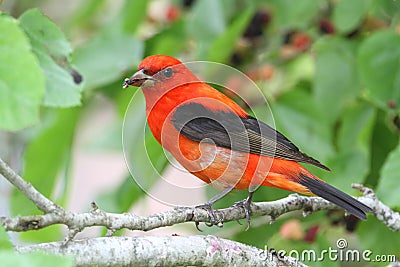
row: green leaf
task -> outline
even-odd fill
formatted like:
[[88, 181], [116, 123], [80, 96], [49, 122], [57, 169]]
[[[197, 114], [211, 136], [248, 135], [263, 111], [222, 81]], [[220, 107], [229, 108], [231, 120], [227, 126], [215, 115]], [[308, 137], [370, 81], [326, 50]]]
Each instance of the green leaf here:
[[[202, 1], [196, 1], [193, 6], [191, 14], [186, 21], [186, 28], [187, 34], [190, 38], [194, 40], [196, 47], [193, 51], [195, 54], [195, 58], [207, 58], [209, 51], [211, 45], [218, 36], [224, 33], [226, 25], [223, 7], [221, 1], [204, 0]], [[176, 41], [180, 43], [180, 40]]]
[[[24, 161], [25, 165], [22, 177], [33, 184], [41, 193], [48, 197], [52, 195], [56, 180], [62, 166], [65, 166], [66, 161], [70, 155], [70, 151], [72, 144], [73, 136], [80, 109], [76, 108], [69, 109], [49, 110], [47, 120], [39, 131], [38, 135], [32, 140], [26, 148], [24, 155]], [[38, 214], [37, 208], [21, 193], [15, 189], [11, 197], [11, 210], [13, 215], [29, 215]]]
[[58, 256], [49, 254], [37, 253], [38, 252], [27, 254], [21, 254], [9, 251], [4, 252], [0, 252], [0, 256], [2, 260], [2, 266], [5, 267], [50, 267], [55, 266], [62, 267], [66, 267], [73, 266], [73, 258], [65, 256]]
[[337, 143], [338, 153], [335, 154], [328, 163], [332, 170], [331, 172], [324, 174], [323, 179], [349, 193], [355, 192], [350, 187], [351, 183], [362, 183], [369, 172], [370, 145], [375, 119], [375, 112], [372, 107], [364, 103], [357, 103], [345, 110], [341, 124], [337, 134]]
[[[268, 98], [274, 98], [273, 95], [279, 95], [284, 92], [288, 91], [299, 85], [297, 84], [305, 84], [300, 86], [307, 84], [307, 87], [311, 87], [311, 80], [313, 79], [315, 71], [315, 62], [314, 57], [309, 54], [305, 53], [300, 55], [299, 55], [282, 65], [277, 66], [273, 66], [273, 76], [269, 79], [261, 82], [259, 85], [264, 95]], [[261, 81], [257, 81], [258, 84]]]
[[251, 8], [247, 8], [229, 27], [226, 31], [215, 40], [211, 46], [209, 53], [208, 60], [218, 62], [226, 62], [233, 51], [235, 47], [237, 39], [241, 36], [253, 15], [255, 9]]
[[386, 108], [386, 104], [389, 99], [400, 103], [400, 36], [395, 31], [389, 30], [385, 31], [378, 31], [372, 34], [363, 42], [359, 50], [358, 57], [358, 67], [360, 71], [360, 76], [364, 85], [367, 90], [367, 96], [380, 106]]
[[146, 18], [147, 14], [147, 8], [149, 1], [145, 0], [139, 0], [131, 1], [127, 0], [129, 1], [125, 1], [125, 4], [123, 8], [120, 16], [122, 17], [124, 31], [132, 33], [134, 33], [142, 21]]
[[92, 29], [95, 23], [96, 18], [100, 15], [103, 15], [105, 7], [107, 0], [87, 0], [85, 1], [80, 1], [78, 6], [74, 9], [74, 12], [69, 13], [67, 17], [64, 28], [66, 28], [69, 30], [72, 28], [79, 28], [79, 30], [83, 29], [88, 28]]
[[380, 18], [392, 19], [396, 19], [396, 16], [399, 14], [400, 10], [400, 2], [398, 1], [385, 1], [375, 0], [374, 3], [371, 8], [371, 15]]
[[375, 113], [373, 108], [369, 105], [362, 103], [356, 103], [348, 108], [343, 115], [342, 124], [339, 130], [338, 135], [338, 139], [337, 143], [339, 151], [351, 151], [355, 149], [360, 149], [364, 153], [369, 153], [369, 146], [371, 139], [371, 135], [373, 127], [375, 120]]
[[73, 69], [69, 60], [72, 50], [71, 46], [59, 28], [46, 16], [36, 9], [25, 12], [19, 19], [20, 24], [29, 38], [34, 52], [39, 60], [41, 68], [46, 78], [46, 92], [44, 100], [44, 105], [51, 107], [68, 107], [80, 105], [81, 95], [81, 75]]
[[315, 62], [314, 57], [309, 54], [305, 53], [295, 57], [295, 58], [291, 60], [283, 67], [285, 70], [284, 79], [284, 83], [283, 88], [291, 88], [300, 82], [308, 82], [312, 80], [314, 76], [315, 70]]
[[374, 128], [372, 135], [370, 154], [371, 154], [370, 161], [371, 170], [365, 182], [364, 183], [375, 188], [379, 182], [381, 169], [391, 151], [394, 150], [399, 142], [398, 136], [390, 130], [385, 120], [386, 116], [386, 112], [379, 110], [376, 117]]
[[187, 36], [185, 29], [185, 25], [186, 21], [184, 20], [178, 20], [169, 27], [158, 33], [153, 36], [146, 41], [146, 55], [160, 54], [173, 55], [177, 54], [185, 48]]
[[354, 30], [362, 21], [362, 20], [368, 11], [371, 5], [372, 1], [370, 0], [341, 0], [333, 5], [333, 22], [336, 28], [339, 33], [348, 33]]
[[279, 28], [286, 28], [303, 29], [307, 28], [316, 15], [319, 10], [320, 1], [312, 0], [302, 0], [296, 1], [296, 4], [293, 4], [293, 1], [289, 0], [270, 0], [268, 4], [271, 6], [273, 13], [274, 20], [273, 21], [275, 26]]
[[85, 88], [92, 89], [111, 82], [121, 77], [124, 72], [138, 64], [142, 58], [143, 52], [143, 43], [131, 34], [125, 32], [117, 25], [113, 24], [106, 28], [101, 32], [92, 40], [75, 51], [73, 59], [74, 63], [82, 73], [86, 80], [85, 84]]
[[0, 251], [7, 250], [11, 250], [13, 247], [12, 242], [11, 244], [10, 239], [8, 235], [3, 226], [0, 225]]
[[206, 0], [201, 1], [196, 1], [192, 8], [192, 12], [191, 16], [187, 21], [187, 30], [192, 36], [195, 40], [209, 42], [214, 40], [218, 36], [224, 32], [226, 25], [225, 25], [223, 9], [220, 1]]
[[3, 35], [0, 39], [0, 129], [9, 130], [18, 130], [35, 124], [39, 122], [39, 111], [45, 90], [45, 81], [44, 76], [40, 69], [38, 61], [34, 54], [32, 53], [29, 41], [22, 30], [18, 26], [18, 22], [12, 18], [4, 14], [0, 14], [0, 31]]
[[120, 212], [124, 212], [129, 211], [129, 210], [133, 204], [137, 202], [137, 200], [138, 200], [146, 195], [145, 191], [142, 190], [134, 181], [134, 179], [130, 176], [129, 175], [122, 184], [117, 190], [115, 195]]
[[314, 83], [314, 96], [321, 110], [325, 111], [324, 114], [329, 123], [333, 124], [342, 111], [345, 106], [353, 101], [360, 91], [356, 68], [356, 60], [354, 56], [355, 51], [349, 42], [343, 39], [327, 37], [319, 40], [315, 45], [315, 49], [317, 53]]
[[[395, 255], [397, 259], [400, 257], [400, 253], [399, 249], [400, 245], [400, 238], [398, 238], [398, 233], [391, 230], [385, 225], [381, 222], [376, 219], [375, 216], [368, 216], [368, 219], [359, 224], [357, 228], [358, 239], [360, 240], [360, 246], [365, 249], [371, 250], [372, 254], [371, 253], [370, 258], [374, 260], [377, 255]], [[387, 266], [389, 262], [381, 262], [380, 266]], [[377, 242], [382, 242], [382, 245], [377, 245]], [[379, 262], [375, 262], [375, 264]]]
[[381, 176], [376, 192], [377, 195], [380, 200], [387, 205], [393, 207], [400, 207], [400, 196], [398, 193], [398, 181], [399, 183], [398, 174], [400, 171], [400, 164], [399, 166], [400, 158], [400, 145], [398, 145], [396, 149], [391, 152], [382, 168], [381, 172]]

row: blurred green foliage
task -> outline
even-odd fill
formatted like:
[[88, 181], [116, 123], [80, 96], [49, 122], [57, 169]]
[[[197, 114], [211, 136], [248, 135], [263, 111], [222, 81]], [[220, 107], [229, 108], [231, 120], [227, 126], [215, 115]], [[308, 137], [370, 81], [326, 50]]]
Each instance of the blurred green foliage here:
[[[43, 13], [50, 1], [13, 1], [0, 16], [0, 128], [22, 137], [25, 146], [23, 158], [23, 176], [47, 196], [52, 196], [59, 173], [64, 173], [65, 187], [69, 184], [68, 169], [77, 125], [96, 94], [103, 94], [113, 103], [121, 121], [132, 94], [119, 90], [123, 79], [132, 73], [143, 57], [159, 53], [171, 55], [187, 61], [200, 60], [212, 60], [228, 64], [246, 73], [258, 84], [270, 103], [278, 130], [286, 135], [305, 152], [319, 159], [333, 170], [330, 174], [310, 166], [314, 173], [348, 193], [357, 194], [350, 187], [351, 182], [363, 183], [376, 189], [379, 198], [393, 209], [400, 209], [400, 194], [397, 194], [400, 159], [400, 1], [362, 0], [286, 0], [252, 1], [248, 0], [192, 1], [120, 1], [115, 6], [113, 1], [76, 1], [76, 8], [61, 19], [51, 20], [52, 12]], [[320, 212], [299, 220], [302, 238], [287, 238], [281, 232], [287, 220], [281, 219], [271, 225], [255, 226], [247, 232], [234, 223], [226, 224], [223, 229], [206, 229], [206, 233], [218, 234], [263, 248], [266, 244], [277, 249], [314, 249], [318, 251], [334, 245], [337, 238], [342, 237], [350, 241], [352, 247], [371, 250], [375, 253], [395, 254], [399, 257], [399, 235], [393, 233], [371, 216], [366, 223], [345, 219], [341, 212]], [[127, 174], [125, 180], [116, 190], [100, 198], [101, 206], [110, 211], [124, 212], [145, 195]], [[13, 214], [33, 214], [39, 212], [17, 191], [12, 193], [11, 204]], [[164, 169], [167, 162], [159, 146], [147, 130], [147, 148], [160, 172]], [[279, 189], [260, 188], [255, 197], [256, 201], [273, 200], [288, 194]], [[53, 229], [26, 236], [37, 241], [59, 238], [59, 229]], [[225, 207], [244, 197], [247, 192], [237, 192], [218, 203], [218, 207]], [[312, 266], [340, 266], [337, 262], [326, 261]], [[146, 175], [152, 176], [145, 167], [138, 164], [139, 171]], [[137, 103], [138, 120], [143, 119], [140, 106], [144, 103]], [[310, 235], [312, 228], [319, 230], [308, 241], [304, 236]], [[64, 190], [59, 203], [68, 198], [68, 190]], [[8, 246], [0, 232], [1, 249]], [[153, 178], [149, 177], [149, 188], [154, 184]], [[376, 262], [370, 265], [386, 265]], [[255, 99], [255, 104], [263, 102]]]

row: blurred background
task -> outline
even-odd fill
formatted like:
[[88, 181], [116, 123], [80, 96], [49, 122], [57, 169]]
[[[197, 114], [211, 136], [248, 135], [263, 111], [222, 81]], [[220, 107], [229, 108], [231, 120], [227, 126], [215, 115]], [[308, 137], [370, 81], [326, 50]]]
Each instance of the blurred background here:
[[[227, 64], [243, 72], [256, 82], [271, 107], [277, 129], [288, 137], [304, 152], [318, 159], [333, 170], [328, 172], [307, 166], [313, 173], [351, 195], [360, 194], [351, 188], [351, 183], [362, 183], [374, 189], [381, 201], [396, 210], [400, 208], [399, 180], [400, 160], [399, 132], [400, 128], [400, 0], [266, 0], [262, 1], [240, 0], [154, 0], [121, 0], [53, 1], [2, 0], [0, 7], [0, 156], [41, 192], [69, 210], [81, 212], [90, 210], [90, 202], [95, 200], [100, 208], [108, 212], [134, 212], [141, 215], [172, 209], [147, 195], [174, 194], [164, 190], [147, 164], [136, 164], [147, 181], [143, 189], [134, 182], [126, 166], [122, 149], [122, 128], [125, 112], [137, 88], [121, 89], [124, 78], [132, 75], [143, 58], [155, 54], [168, 54], [183, 61], [206, 60]], [[342, 210], [318, 212], [305, 217], [301, 212], [288, 213], [275, 221], [265, 217], [253, 218], [253, 227], [245, 233], [245, 226], [230, 222], [222, 228], [201, 226], [204, 232], [199, 233], [191, 223], [155, 230], [148, 233], [125, 231], [117, 233], [126, 235], [213, 234], [259, 247], [292, 250], [336, 248], [336, 239], [345, 238], [353, 249], [370, 250], [375, 254], [393, 254], [400, 258], [400, 235], [389, 230], [372, 216], [362, 222], [352, 216], [346, 218]], [[152, 163], [165, 178], [195, 186], [201, 185], [201, 181], [170, 166], [161, 148], [147, 129], [145, 133], [146, 147]], [[41, 213], [4, 180], [0, 179], [0, 210], [2, 215], [31, 215]], [[61, 240], [65, 231], [64, 227], [54, 226], [43, 230], [12, 235], [15, 242], [39, 242]], [[254, 201], [274, 200], [287, 196], [289, 192], [271, 188], [260, 188], [255, 195]], [[384, 266], [389, 263], [351, 263], [324, 261], [311, 266]], [[215, 207], [226, 207], [246, 197], [247, 192], [234, 192], [218, 203]], [[244, 88], [242, 92], [256, 109], [265, 103], [257, 94]], [[143, 121], [143, 103], [135, 102], [129, 120]], [[200, 205], [216, 192], [208, 188], [191, 197]], [[97, 236], [106, 232], [100, 228], [82, 232], [79, 237]], [[247, 107], [237, 96], [222, 88], [221, 90]], [[138, 160], [144, 156], [136, 153]]]

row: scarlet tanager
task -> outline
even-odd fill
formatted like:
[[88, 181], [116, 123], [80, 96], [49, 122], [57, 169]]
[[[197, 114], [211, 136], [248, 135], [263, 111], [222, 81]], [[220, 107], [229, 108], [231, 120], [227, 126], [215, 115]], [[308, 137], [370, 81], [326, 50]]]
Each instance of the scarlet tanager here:
[[234, 189], [241, 190], [245, 189], [249, 190], [248, 198], [239, 204], [244, 208], [248, 223], [250, 223], [250, 206], [255, 189], [259, 186], [271, 186], [307, 195], [317, 195], [333, 203], [359, 218], [365, 220], [366, 216], [365, 212], [371, 212], [370, 208], [349, 195], [326, 183], [311, 173], [298, 163], [306, 163], [328, 170], [330, 169], [318, 161], [303, 153], [289, 140], [282, 134], [266, 124], [251, 116], [230, 98], [207, 84], [201, 81], [184, 65], [178, 60], [172, 57], [163, 55], [153, 55], [144, 59], [140, 64], [136, 73], [124, 81], [123, 87], [134, 86], [141, 87], [145, 96], [147, 121], [150, 129], [157, 141], [174, 156], [177, 161], [190, 172], [205, 182], [215, 184], [224, 190], [200, 207], [205, 209], [210, 213], [211, 223], [215, 223], [215, 215], [211, 206], [217, 201]]

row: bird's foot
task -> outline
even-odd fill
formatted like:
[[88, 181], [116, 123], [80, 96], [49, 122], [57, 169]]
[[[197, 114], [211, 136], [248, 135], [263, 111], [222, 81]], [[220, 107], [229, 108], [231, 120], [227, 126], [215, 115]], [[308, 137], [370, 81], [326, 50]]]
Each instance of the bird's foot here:
[[[207, 202], [207, 203], [200, 205], [199, 205], [194, 208], [198, 208], [203, 209], [207, 211], [210, 218], [210, 222], [208, 223], [204, 223], [209, 227], [215, 225], [219, 227], [223, 226], [222, 225], [222, 221], [217, 221], [216, 211], [212, 209], [212, 204]], [[198, 228], [198, 224], [196, 224], [196, 228], [200, 231], [202, 231]]]
[[250, 215], [251, 211], [250, 207], [252, 202], [250, 198], [247, 198], [241, 201], [237, 201], [239, 202], [234, 203], [234, 206], [238, 206], [243, 208], [245, 213], [245, 216], [247, 224], [246, 231], [250, 229], [251, 225], [251, 220]]

